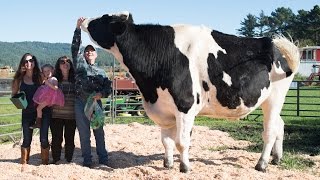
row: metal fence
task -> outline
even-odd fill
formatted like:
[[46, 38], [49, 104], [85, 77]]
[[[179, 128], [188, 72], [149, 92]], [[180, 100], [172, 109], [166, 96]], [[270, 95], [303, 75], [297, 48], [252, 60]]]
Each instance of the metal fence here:
[[[7, 112], [4, 114], [0, 114], [0, 139], [2, 139], [6, 138], [14, 142], [14, 146], [19, 144], [20, 142], [20, 137], [22, 136], [21, 119], [21, 112], [19, 113], [15, 112]], [[3, 102], [3, 99], [8, 100], [9, 98], [8, 92], [4, 92], [3, 90], [2, 95], [1, 97], [0, 95], [0, 108], [3, 109], [9, 106], [15, 106], [10, 102]], [[6, 121], [7, 117], [11, 117], [14, 116], [19, 120], [15, 121], [18, 123], [14, 123], [8, 122]], [[9, 131], [5, 131], [8, 129], [10, 129]], [[2, 141], [2, 140], [0, 141], [1, 143]], [[19, 139], [16, 138], [18, 137]]]
[[[311, 81], [294, 81], [291, 85], [290, 90], [286, 97], [286, 101], [282, 110], [282, 116], [296, 116], [308, 118], [310, 117], [315, 118], [320, 118], [320, 86], [305, 86], [304, 84]], [[118, 95], [114, 92], [111, 97], [103, 100], [104, 107], [104, 111], [106, 115], [106, 119], [113, 123], [119, 118], [123, 118], [127, 117], [131, 118], [140, 117], [147, 117], [142, 107], [142, 102], [141, 95], [137, 94]], [[11, 116], [17, 116], [21, 121], [21, 113], [11, 113], [9, 112], [5, 114], [0, 114], [0, 138], [6, 137], [16, 143], [19, 142], [16, 137], [20, 137], [21, 133], [21, 123], [6, 123], [3, 118]], [[250, 120], [254, 120], [262, 116], [261, 108], [252, 113], [246, 117]], [[14, 127], [15, 131], [2, 133], [4, 129], [10, 128]], [[2, 108], [9, 105], [14, 106], [9, 102], [7, 103], [0, 103], [0, 108]], [[314, 83], [319, 83], [320, 81], [312, 81]], [[8, 98], [8, 96], [2, 96], [1, 98]]]
[[[315, 118], [319, 118], [320, 121], [320, 81], [293, 81], [291, 84], [290, 90], [287, 95], [286, 98], [284, 105], [281, 112], [281, 116], [284, 117], [294, 117]], [[260, 108], [255, 111], [249, 115], [248, 114], [247, 119], [254, 120], [258, 118], [262, 117], [262, 111]], [[316, 86], [310, 86], [311, 84]]]

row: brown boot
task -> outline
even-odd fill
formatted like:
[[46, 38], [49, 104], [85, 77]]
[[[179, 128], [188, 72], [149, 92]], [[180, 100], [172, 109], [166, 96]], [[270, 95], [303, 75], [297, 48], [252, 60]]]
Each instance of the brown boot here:
[[44, 165], [48, 165], [49, 161], [49, 150], [50, 146], [46, 148], [45, 149], [41, 147], [41, 154], [42, 164]]
[[42, 127], [41, 126], [41, 122], [42, 118], [37, 117], [36, 119], [36, 123], [32, 126], [29, 127], [30, 129], [34, 129]]
[[30, 152], [30, 147], [26, 148], [21, 147], [21, 158], [20, 163], [23, 164], [27, 164], [29, 160]]

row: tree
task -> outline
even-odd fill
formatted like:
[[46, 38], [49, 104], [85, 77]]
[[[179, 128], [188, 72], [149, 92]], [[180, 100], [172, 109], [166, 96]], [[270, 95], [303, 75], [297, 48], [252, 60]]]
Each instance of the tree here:
[[308, 24], [307, 30], [310, 36], [309, 37], [309, 38], [314, 40], [314, 42], [316, 45], [320, 45], [320, 8], [317, 4], [308, 14], [307, 16]]
[[295, 39], [299, 39], [299, 42], [300, 46], [305, 46], [309, 44], [312, 44], [312, 41], [308, 40], [308, 30], [307, 32], [308, 22], [307, 17], [309, 12], [304, 10], [299, 10], [297, 15], [295, 19], [293, 21], [291, 28], [293, 32], [292, 35]]
[[246, 17], [240, 24], [244, 27], [242, 27], [239, 29], [237, 29], [239, 33], [240, 34], [247, 37], [253, 37], [255, 36], [255, 32], [254, 30], [257, 25], [257, 19], [254, 15], [250, 14], [248, 14], [247, 16], [247, 20]]
[[238, 30], [239, 34], [247, 37], [262, 36], [270, 36], [274, 34], [282, 34], [286, 36], [289, 35], [295, 40], [299, 40], [301, 46], [310, 45], [320, 45], [320, 9], [319, 5], [315, 5], [310, 11], [303, 10], [299, 10], [297, 15], [294, 14], [290, 8], [281, 7], [272, 12], [270, 16], [266, 16], [262, 10], [257, 18], [253, 14], [248, 14], [246, 19], [240, 23], [242, 27]]
[[269, 24], [269, 20], [268, 15], [267, 17], [264, 13], [264, 11], [261, 11], [258, 18], [257, 26], [258, 30], [257, 35], [261, 37], [264, 36], [268, 35], [267, 34], [270, 30]]
[[275, 12], [272, 12], [270, 18], [269, 16], [270, 28], [270, 33], [274, 33], [281, 34], [289, 33], [290, 34], [288, 27], [291, 25], [295, 17], [295, 16], [291, 9], [289, 8], [280, 7], [282, 8], [276, 8]]

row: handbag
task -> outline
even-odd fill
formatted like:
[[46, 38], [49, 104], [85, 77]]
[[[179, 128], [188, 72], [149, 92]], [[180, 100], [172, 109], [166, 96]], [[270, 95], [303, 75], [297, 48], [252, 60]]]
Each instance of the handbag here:
[[95, 93], [90, 94], [85, 105], [84, 111], [85, 115], [90, 122], [90, 126], [92, 129], [96, 129], [104, 126], [105, 122], [105, 114], [104, 114], [102, 109], [95, 99], [92, 97], [97, 93], [93, 92]]
[[26, 108], [28, 104], [27, 99], [26, 101], [26, 96], [25, 92], [21, 91], [20, 93], [16, 94], [10, 98], [10, 99], [14, 105], [15, 105], [17, 109], [26, 109]]

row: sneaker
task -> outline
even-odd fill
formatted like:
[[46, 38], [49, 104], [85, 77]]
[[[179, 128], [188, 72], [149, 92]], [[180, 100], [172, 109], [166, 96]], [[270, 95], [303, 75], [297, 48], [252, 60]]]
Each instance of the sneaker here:
[[83, 166], [91, 169], [93, 167], [92, 164], [89, 164], [83, 163]]
[[57, 165], [59, 160], [53, 160], [48, 164], [53, 164]]
[[99, 160], [99, 164], [105, 165], [108, 166], [108, 161], [100, 162]]

